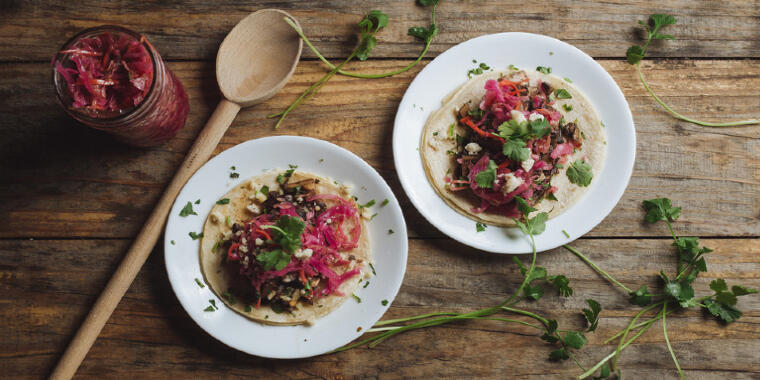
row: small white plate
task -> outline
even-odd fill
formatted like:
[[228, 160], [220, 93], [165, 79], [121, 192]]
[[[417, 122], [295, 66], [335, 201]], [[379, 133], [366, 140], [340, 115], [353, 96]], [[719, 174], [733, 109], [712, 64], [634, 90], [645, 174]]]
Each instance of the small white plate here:
[[[192, 319], [212, 336], [229, 346], [252, 355], [274, 358], [301, 358], [322, 354], [345, 345], [360, 336], [384, 314], [400, 288], [406, 268], [408, 246], [406, 227], [398, 201], [385, 181], [371, 166], [349, 151], [328, 142], [311, 138], [288, 136], [277, 136], [248, 141], [226, 150], [201, 167], [186, 184], [172, 207], [165, 231], [165, 261], [170, 283], [181, 304]], [[272, 169], [287, 169], [289, 164], [298, 165], [298, 169], [314, 173], [352, 186], [351, 192], [358, 197], [361, 204], [375, 198], [377, 203], [370, 210], [378, 214], [367, 223], [376, 273], [366, 288], [361, 287], [354, 293], [361, 298], [361, 304], [350, 296], [340, 307], [310, 326], [268, 326], [250, 320], [227, 308], [206, 285], [203, 289], [195, 282], [196, 278], [203, 282], [199, 261], [199, 240], [191, 240], [189, 232], [201, 233], [206, 218], [212, 207], [228, 190], [251, 177]], [[197, 214], [180, 218], [179, 213], [189, 200]], [[214, 299], [219, 310], [204, 313], [210, 299]], [[230, 179], [232, 165], [240, 178]], [[380, 205], [385, 198], [390, 202], [384, 206]], [[388, 300], [387, 305], [382, 305], [382, 300]], [[200, 204], [193, 204], [197, 199], [201, 200]]]
[[[422, 130], [430, 113], [440, 108], [442, 99], [467, 80], [467, 72], [478, 65], [472, 61], [483, 62], [493, 69], [504, 70], [511, 64], [519, 68], [535, 69], [538, 65], [551, 67], [554, 75], [568, 78], [585, 93], [598, 112], [606, 128], [607, 153], [604, 167], [585, 194], [574, 206], [547, 222], [545, 232], [536, 238], [537, 251], [548, 250], [569, 242], [587, 233], [608, 215], [622, 196], [631, 176], [635, 157], [636, 139], [633, 118], [622, 92], [609, 74], [588, 55], [571, 45], [547, 36], [525, 33], [500, 33], [474, 38], [448, 49], [427, 65], [410, 84], [398, 108], [393, 133], [393, 146], [395, 165], [403, 187], [412, 202], [424, 217], [445, 234], [467, 245], [490, 252], [519, 254], [532, 252], [530, 242], [517, 228], [502, 228], [490, 226], [483, 232], [476, 232], [475, 222], [452, 209], [439, 197], [428, 181], [423, 168], [419, 150]], [[563, 229], [569, 234], [569, 238], [562, 233]]]

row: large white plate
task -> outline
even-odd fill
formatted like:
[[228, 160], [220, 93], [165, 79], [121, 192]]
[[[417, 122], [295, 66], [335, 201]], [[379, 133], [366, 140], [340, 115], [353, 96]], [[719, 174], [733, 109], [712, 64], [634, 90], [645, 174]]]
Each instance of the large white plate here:
[[[538, 65], [551, 67], [554, 75], [570, 78], [576, 86], [582, 90], [598, 111], [603, 122], [606, 126], [607, 148], [606, 162], [599, 178], [595, 178], [587, 192], [575, 205], [547, 223], [545, 232], [536, 238], [537, 251], [542, 251], [554, 248], [580, 237], [597, 225], [610, 213], [623, 194], [632, 173], [636, 146], [633, 118], [623, 94], [611, 76], [587, 54], [569, 44], [547, 36], [525, 33], [502, 33], [478, 37], [455, 46], [438, 56], [419, 73], [407, 90], [398, 108], [393, 135], [394, 160], [402, 186], [412, 202], [424, 217], [445, 234], [463, 243], [483, 250], [500, 253], [531, 253], [531, 244], [518, 229], [489, 226], [484, 232], [477, 233], [474, 221], [451, 209], [437, 194], [427, 180], [422, 164], [419, 149], [422, 130], [430, 113], [440, 108], [442, 98], [467, 80], [467, 71], [476, 66], [472, 61], [484, 62], [492, 68], [504, 70], [512, 64], [520, 68], [535, 69]], [[570, 237], [565, 237], [562, 230], [566, 231]]]
[[[349, 151], [328, 142], [304, 137], [280, 136], [248, 141], [226, 150], [201, 167], [184, 187], [172, 208], [166, 227], [164, 248], [166, 266], [170, 283], [181, 304], [192, 319], [212, 336], [231, 347], [258, 356], [274, 358], [300, 358], [322, 354], [342, 346], [358, 337], [384, 314], [400, 288], [406, 267], [408, 246], [405, 222], [397, 200], [381, 176], [363, 160]], [[298, 165], [298, 169], [324, 176], [353, 186], [352, 191], [362, 204], [374, 198], [378, 203], [371, 208], [378, 215], [367, 223], [370, 237], [376, 275], [370, 278], [368, 287], [358, 289], [355, 294], [362, 299], [361, 304], [351, 297], [340, 307], [311, 326], [267, 326], [252, 321], [227, 308], [208, 287], [200, 288], [194, 279], [203, 280], [199, 263], [199, 240], [191, 240], [189, 231], [201, 232], [204, 222], [214, 203], [233, 187], [253, 176], [274, 168], [287, 169], [289, 164]], [[188, 201], [194, 202], [201, 199], [200, 205], [192, 204], [198, 214], [180, 218], [179, 213]], [[203, 312], [213, 298], [219, 308], [216, 312]], [[236, 179], [230, 179], [232, 165], [241, 176]], [[386, 206], [379, 205], [385, 199], [390, 200]], [[382, 300], [389, 300], [388, 305], [382, 305]]]

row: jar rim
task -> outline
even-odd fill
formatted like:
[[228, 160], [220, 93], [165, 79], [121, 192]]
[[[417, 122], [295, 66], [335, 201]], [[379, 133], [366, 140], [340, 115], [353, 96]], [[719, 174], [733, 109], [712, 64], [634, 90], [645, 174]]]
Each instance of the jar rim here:
[[[99, 124], [118, 123], [131, 117], [145, 108], [157, 86], [159, 71], [158, 63], [161, 59], [157, 52], [144, 36], [130, 29], [120, 26], [107, 24], [85, 29], [79, 32], [66, 41], [55, 54], [52, 60], [53, 70], [53, 83], [57, 98], [59, 102], [69, 114], [83, 122]], [[85, 37], [99, 35], [107, 32], [116, 32], [125, 34], [137, 40], [146, 50], [149, 54], [153, 68], [153, 77], [150, 88], [140, 103], [126, 112], [112, 117], [105, 117], [101, 118], [93, 117], [85, 113], [74, 110], [69, 106], [65, 104], [60, 85], [63, 80], [62, 75], [56, 70], [55, 63], [63, 60], [66, 54], [61, 52], [66, 50], [77, 41]]]

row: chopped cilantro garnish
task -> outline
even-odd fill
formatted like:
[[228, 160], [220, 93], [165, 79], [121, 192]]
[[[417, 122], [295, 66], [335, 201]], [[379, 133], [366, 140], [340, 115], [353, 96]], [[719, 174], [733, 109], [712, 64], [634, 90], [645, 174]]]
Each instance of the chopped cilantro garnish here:
[[381, 203], [380, 206], [385, 206], [389, 203], [389, 199], [385, 198]]
[[477, 232], [481, 232], [485, 231], [487, 226], [485, 224], [478, 222], [476, 222], [476, 230]]
[[356, 303], [360, 303], [362, 302], [361, 298], [352, 293], [352, 297], [358, 302]]
[[436, 131], [437, 132], [433, 132], [432, 135], [434, 136], [438, 136], [439, 133]]
[[230, 199], [228, 198], [224, 198], [217, 201], [216, 204], [221, 205], [228, 204], [230, 203]]
[[518, 68], [512, 64], [511, 64], [507, 67], [511, 70], [517, 71], [520, 69]]
[[212, 312], [218, 309], [218, 308], [215, 303], [215, 300], [211, 299], [209, 301], [210, 304], [211, 305], [204, 309], [205, 312]]
[[281, 173], [277, 176], [276, 181], [281, 184], [285, 182], [293, 173], [298, 166], [296, 165], [289, 164], [289, 169], [287, 170], [283, 173]]
[[480, 172], [475, 175], [475, 179], [477, 184], [479, 188], [492, 188], [494, 183], [496, 179], [496, 172], [497, 166], [493, 160], [489, 160], [487, 168]]
[[216, 310], [211, 306], [209, 306], [204, 309], [204, 312], [212, 312]]
[[548, 199], [554, 201], [558, 201], [558, 200], [554, 194], [555, 193], [549, 192], [547, 192], [546, 199]]
[[378, 215], [379, 214], [375, 213], [371, 215], [369, 219], [370, 221], [374, 219], [374, 217]]
[[195, 278], [195, 281], [200, 288], [205, 288], [205, 285], [197, 278]]
[[374, 276], [375, 274], [376, 276], [376, 272], [374, 267], [372, 263], [369, 263], [369, 265]]
[[538, 71], [544, 74], [551, 74], [553, 68], [549, 67], [538, 66], [536, 69], [536, 71]]
[[188, 201], [187, 203], [180, 212], [179, 214], [181, 217], [185, 217], [189, 215], [198, 215], [193, 209], [192, 203]]
[[359, 205], [359, 207], [364, 208], [368, 208], [372, 206], [376, 203], [375, 199], [372, 199], [363, 205]]
[[563, 109], [567, 112], [569, 112], [573, 110], [573, 106], [569, 104], [563, 104]]
[[230, 169], [231, 170], [233, 171], [237, 169], [236, 168], [235, 166], [231, 166]]
[[566, 77], [562, 78], [567, 82], [569, 83], [573, 83], [573, 82], [570, 78]]
[[590, 185], [593, 175], [591, 171], [591, 166], [582, 160], [577, 160], [568, 167], [566, 174], [569, 180], [576, 185], [584, 187]]
[[563, 228], [562, 233], [566, 236], [564, 237], [570, 238], [570, 236]]
[[263, 194], [266, 195], [270, 194], [269, 193], [269, 187], [267, 185], [263, 185], [259, 191]]
[[389, 229], [388, 232], [389, 235], [394, 233], [395, 232], [391, 229]]
[[555, 95], [557, 99], [572, 99], [572, 97], [570, 93], [565, 89], [557, 89], [554, 91], [554, 95]]
[[196, 204], [200, 204], [201, 200], [199, 199], [194, 202]]
[[172, 240], [169, 242], [173, 245], [175, 245], [175, 241], [173, 240]]
[[385, 299], [381, 301], [381, 303], [383, 306], [387, 306], [389, 302], [387, 299]]
[[231, 218], [228, 214], [225, 219], [225, 221], [226, 225], [230, 227], [232, 226]]
[[229, 303], [233, 305], [236, 304], [236, 300], [234, 296], [228, 291], [223, 292], [223, 296], [227, 299]]
[[188, 233], [190, 234], [189, 235], [192, 239], [193, 240], [197, 240], [199, 238], [203, 237], [203, 233], [196, 233], [192, 231]]
[[370, 283], [368, 282], [370, 281], [366, 281], [364, 285], [363, 284], [363, 288], [367, 288]]
[[453, 123], [449, 125], [447, 133], [448, 137], [450, 138], [454, 136], [454, 132], [455, 124]]
[[244, 312], [248, 312], [247, 313], [252, 311], [252, 307], [250, 305], [246, 305], [244, 310], [246, 311]]
[[[303, 221], [297, 217], [293, 217], [286, 215], [281, 216], [276, 225], [263, 226], [260, 228], [276, 230], [277, 234], [273, 239], [275, 243], [279, 244], [287, 253], [292, 253], [301, 247], [301, 235], [303, 232], [305, 225]], [[281, 266], [284, 267], [288, 262]]]
[[233, 173], [235, 172], [229, 174], [230, 178], [235, 179], [235, 178], [239, 178], [239, 173]]

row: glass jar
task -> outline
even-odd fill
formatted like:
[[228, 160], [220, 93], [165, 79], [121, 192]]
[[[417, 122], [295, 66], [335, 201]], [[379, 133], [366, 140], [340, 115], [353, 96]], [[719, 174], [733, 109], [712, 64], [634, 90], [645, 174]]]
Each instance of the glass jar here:
[[160, 145], [172, 137], [183, 127], [189, 111], [188, 98], [183, 86], [173, 73], [166, 67], [160, 55], [143, 36], [128, 29], [110, 25], [105, 25], [84, 30], [70, 39], [54, 57], [52, 62], [53, 80], [59, 102], [70, 116], [87, 126], [108, 132], [124, 143], [143, 147]]

